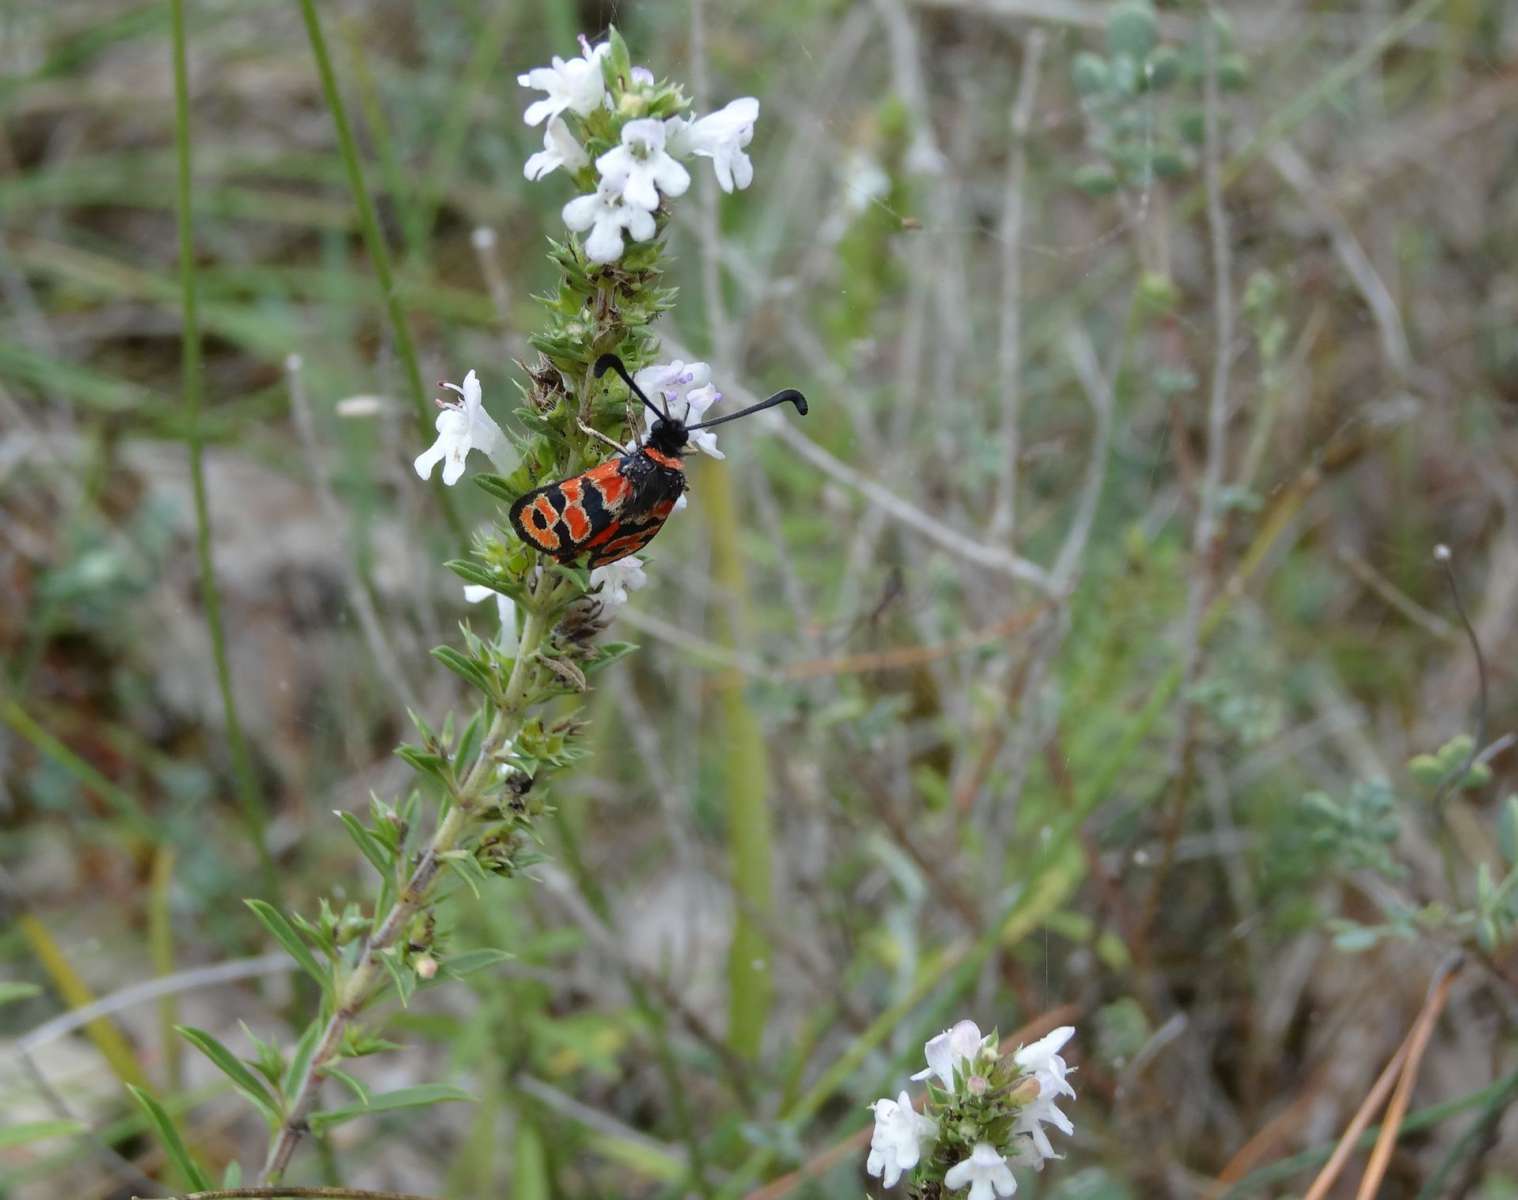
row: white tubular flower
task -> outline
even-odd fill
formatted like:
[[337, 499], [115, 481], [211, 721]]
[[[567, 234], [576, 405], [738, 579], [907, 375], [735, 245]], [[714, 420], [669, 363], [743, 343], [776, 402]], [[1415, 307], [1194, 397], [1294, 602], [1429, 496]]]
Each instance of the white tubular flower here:
[[671, 151], [679, 157], [692, 154], [711, 158], [719, 185], [725, 192], [746, 188], [753, 180], [752, 162], [743, 151], [751, 142], [760, 104], [755, 97], [745, 97], [733, 101], [719, 111], [689, 122], [681, 118], [670, 118], [666, 123]]
[[1075, 1033], [1074, 1026], [1063, 1026], [1056, 1029], [1035, 1043], [1019, 1049], [1014, 1056], [1015, 1063], [1038, 1081], [1039, 1093], [1018, 1115], [1013, 1131], [1029, 1136], [1037, 1153], [1031, 1164], [1040, 1168], [1046, 1159], [1062, 1157], [1055, 1153], [1042, 1124], [1049, 1123], [1068, 1136], [1074, 1133], [1073, 1123], [1055, 1106], [1061, 1096], [1075, 1097], [1076, 1093], [1067, 1080], [1068, 1066], [1058, 1052]]
[[545, 127], [544, 150], [530, 156], [524, 166], [524, 174], [527, 179], [537, 181], [562, 166], [573, 172], [586, 165], [590, 160], [561, 117], [553, 116]]
[[[635, 380], [642, 389], [667, 409], [671, 417], [686, 424], [700, 424], [709, 409], [723, 398], [711, 383], [711, 370], [705, 362], [675, 362], [647, 367], [635, 373]], [[690, 444], [702, 452], [719, 459], [726, 457], [717, 447], [716, 435], [707, 429], [690, 434]], [[650, 428], [656, 418], [645, 409], [645, 425]]]
[[641, 559], [635, 556], [628, 556], [609, 564], [594, 568], [590, 575], [590, 587], [601, 586], [600, 598], [609, 608], [627, 603], [629, 592], [642, 588], [647, 582]]
[[608, 263], [617, 260], [623, 252], [622, 232], [625, 228], [635, 241], [647, 241], [655, 236], [656, 226], [652, 212], [623, 202], [623, 181], [616, 177], [607, 178], [603, 175], [596, 192], [578, 197], [568, 202], [562, 210], [563, 219], [570, 230], [581, 233], [591, 231], [584, 244], [587, 255], [593, 262]]
[[656, 119], [644, 118], [630, 121], [621, 129], [621, 143], [599, 157], [596, 164], [602, 178], [619, 180], [623, 201], [651, 212], [659, 206], [659, 192], [671, 198], [683, 195], [691, 183], [687, 170], [666, 152], [666, 132], [664, 122]]
[[876, 1117], [866, 1169], [871, 1176], [880, 1177], [885, 1187], [895, 1187], [903, 1172], [912, 1170], [920, 1160], [923, 1142], [937, 1138], [938, 1128], [933, 1120], [915, 1111], [908, 1093], [904, 1089], [896, 1100], [883, 1098], [869, 1105]]
[[515, 634], [515, 602], [509, 597], [483, 585], [464, 585], [463, 592], [466, 603], [477, 604], [491, 597], [495, 599], [501, 630], [502, 641]]
[[923, 1080], [932, 1076], [937, 1078], [946, 1090], [953, 1092], [955, 1070], [960, 1064], [974, 1060], [988, 1039], [983, 1038], [977, 1025], [971, 1020], [963, 1020], [931, 1039], [924, 1045], [924, 1054], [929, 1067], [911, 1076], [912, 1080]]
[[1004, 1157], [990, 1143], [980, 1142], [975, 1145], [970, 1157], [951, 1167], [944, 1177], [944, 1185], [951, 1190], [958, 1190], [968, 1185], [970, 1189], [968, 1200], [991, 1200], [995, 1197], [1010, 1197], [1016, 1192], [1016, 1182]]
[[530, 126], [534, 126], [567, 110], [583, 117], [589, 115], [603, 102], [606, 91], [600, 62], [611, 47], [604, 43], [585, 53], [585, 57], [564, 60], [554, 55], [551, 67], [536, 68], [518, 76], [518, 85], [546, 92], [546, 98], [535, 101], [527, 109], [523, 119]]
[[481, 387], [475, 372], [470, 370], [461, 386], [450, 383], [442, 384], [460, 395], [460, 401], [438, 402], [442, 410], [436, 420], [435, 427], [439, 436], [432, 446], [414, 460], [414, 467], [420, 478], [429, 479], [436, 463], [445, 459], [442, 478], [446, 485], [453, 486], [463, 475], [466, 457], [471, 450], [486, 452], [500, 471], [510, 470], [506, 457], [506, 440], [499, 426], [483, 408]]

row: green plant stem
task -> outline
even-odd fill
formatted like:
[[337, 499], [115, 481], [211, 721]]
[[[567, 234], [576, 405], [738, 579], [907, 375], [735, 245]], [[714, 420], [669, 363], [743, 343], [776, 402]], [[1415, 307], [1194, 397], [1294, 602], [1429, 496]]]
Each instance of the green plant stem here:
[[201, 427], [201, 345], [198, 316], [196, 268], [194, 252], [187, 57], [183, 0], [171, 0], [177, 177], [177, 195], [182, 333], [182, 377], [190, 468], [196, 524], [196, 551], [202, 597], [239, 799], [248, 833], [256, 848], [265, 877], [265, 889], [277, 896], [277, 878], [265, 839], [265, 811], [235, 702], [218, 590], [211, 555], [211, 526], [204, 472]]
[[[759, 1057], [773, 995], [772, 950], [764, 925], [773, 912], [772, 871], [772, 818], [769, 807], [768, 764], [762, 729], [745, 696], [743, 678], [736, 670], [724, 672], [719, 685], [722, 754], [730, 863], [735, 894], [734, 921], [727, 966], [729, 987], [729, 1043], [736, 1054], [751, 1061]], [[702, 486], [703, 507], [712, 531], [713, 569], [728, 601], [721, 623], [720, 643], [735, 648], [743, 644], [747, 621], [748, 589], [740, 551], [741, 536], [730, 471], [719, 465], [704, 472]]]
[[[397, 352], [404, 366], [423, 442], [431, 440], [436, 413], [422, 379], [419, 362], [394, 277], [389, 252], [379, 225], [378, 217], [364, 179], [362, 163], [342, 99], [314, 0], [300, 0], [301, 9], [324, 96], [333, 120], [351, 192], [359, 214], [361, 232], [385, 301]], [[464, 527], [441, 480], [435, 483], [446, 518], [455, 534], [464, 538]]]
[[306, 1070], [290, 1094], [285, 1120], [271, 1144], [260, 1182], [269, 1185], [278, 1184], [302, 1135], [307, 1131], [307, 1119], [316, 1097], [316, 1087], [321, 1070], [339, 1057], [346, 1031], [386, 972], [382, 956], [401, 938], [416, 915], [426, 906], [447, 854], [460, 846], [477, 814], [477, 803], [494, 780], [495, 755], [515, 737], [521, 726], [523, 701], [532, 672], [530, 663], [547, 633], [555, 594], [551, 588], [540, 606], [532, 606], [525, 621], [504, 698], [471, 769], [455, 794], [454, 800], [389, 911], [367, 940], [355, 966], [338, 990], [332, 1012]]

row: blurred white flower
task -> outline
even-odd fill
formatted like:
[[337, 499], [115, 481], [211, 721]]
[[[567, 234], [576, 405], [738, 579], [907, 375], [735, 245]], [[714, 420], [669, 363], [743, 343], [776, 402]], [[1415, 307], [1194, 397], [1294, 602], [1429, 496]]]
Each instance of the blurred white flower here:
[[483, 585], [464, 585], [463, 590], [465, 601], [471, 604], [477, 604], [491, 597], [495, 599], [501, 630], [502, 641], [515, 637], [515, 602], [509, 597]]
[[946, 1090], [953, 1091], [955, 1070], [962, 1062], [972, 1061], [989, 1039], [983, 1038], [977, 1025], [971, 1020], [963, 1020], [931, 1039], [924, 1045], [924, 1054], [929, 1067], [911, 1076], [912, 1080], [922, 1080], [934, 1075]]
[[642, 588], [647, 582], [641, 559], [630, 555], [609, 564], [595, 568], [590, 573], [590, 585], [592, 589], [600, 585], [600, 599], [606, 606], [613, 607], [627, 603], [628, 592]]
[[549, 121], [545, 129], [543, 150], [530, 156], [524, 166], [524, 176], [533, 182], [541, 179], [561, 166], [573, 172], [586, 165], [590, 160], [561, 117], [555, 115]]
[[970, 1189], [968, 1200], [991, 1200], [995, 1197], [1010, 1197], [1016, 1192], [1016, 1183], [1004, 1157], [990, 1143], [980, 1142], [974, 1146], [971, 1156], [950, 1168], [944, 1178], [944, 1185], [951, 1190], [958, 1190], [968, 1185]]
[[681, 196], [689, 187], [690, 177], [686, 169], [666, 152], [666, 134], [664, 122], [656, 119], [643, 118], [627, 122], [621, 130], [621, 144], [601, 155], [595, 162], [603, 180], [616, 180], [620, 185], [622, 198], [627, 203], [652, 212], [659, 206], [659, 192], [671, 198]]
[[911, 1170], [920, 1160], [923, 1142], [936, 1138], [938, 1131], [936, 1123], [929, 1118], [915, 1111], [908, 1093], [904, 1089], [897, 1099], [882, 1098], [870, 1105], [876, 1119], [866, 1169], [871, 1176], [881, 1177], [885, 1187], [895, 1186], [903, 1172]]
[[751, 142], [760, 104], [755, 97], [745, 97], [733, 101], [720, 110], [691, 122], [679, 117], [669, 119], [666, 124], [670, 149], [677, 156], [697, 155], [711, 158], [719, 185], [726, 192], [748, 187], [753, 177], [752, 162], [743, 151]]
[[[711, 371], [707, 363], [676, 360], [672, 363], [654, 365], [636, 372], [634, 377], [639, 386], [657, 402], [661, 402], [672, 418], [686, 424], [700, 424], [709, 409], [723, 398], [711, 383]], [[707, 429], [690, 434], [690, 444], [702, 452], [719, 459], [726, 457], [717, 447], [716, 435]], [[655, 419], [652, 413], [645, 411], [646, 427], [651, 427]]]
[[501, 471], [510, 470], [505, 456], [506, 440], [498, 425], [483, 408], [480, 383], [475, 372], [470, 370], [461, 386], [446, 382], [442, 386], [457, 392], [462, 399], [453, 402], [438, 401], [441, 408], [435, 427], [439, 436], [432, 446], [414, 460], [414, 467], [420, 478], [427, 479], [438, 462], [445, 460], [442, 478], [446, 485], [453, 486], [463, 474], [467, 455], [472, 449], [486, 453]]
[[1067, 1136], [1074, 1133], [1073, 1123], [1055, 1106], [1061, 1096], [1075, 1097], [1076, 1093], [1067, 1080], [1068, 1066], [1058, 1052], [1076, 1031], [1072, 1025], [1056, 1029], [1035, 1043], [1021, 1048], [1013, 1055], [1016, 1064], [1035, 1078], [1039, 1087], [1039, 1095], [1018, 1114], [1014, 1132], [1029, 1136], [1037, 1153], [1031, 1164], [1041, 1168], [1044, 1160], [1061, 1157], [1055, 1153], [1042, 1124], [1051, 1124]]
[[642, 66], [632, 66], [630, 73], [632, 83], [644, 86], [652, 86], [657, 82], [653, 73], [649, 68]]
[[539, 67], [517, 77], [521, 86], [546, 92], [546, 98], [531, 103], [524, 116], [525, 122], [532, 127], [567, 110], [583, 117], [589, 114], [604, 101], [605, 89], [601, 60], [611, 47], [604, 43], [586, 52], [585, 57], [564, 60], [554, 55], [551, 67]]
[[864, 152], [855, 149], [846, 160], [842, 172], [842, 183], [845, 207], [852, 212], [859, 212], [887, 196], [891, 187], [891, 177], [875, 158]]
[[593, 262], [608, 263], [619, 259], [623, 249], [622, 232], [625, 228], [635, 241], [647, 241], [655, 236], [656, 226], [652, 212], [624, 202], [622, 196], [622, 179], [602, 177], [595, 193], [580, 196], [568, 202], [562, 210], [563, 220], [572, 231], [583, 233], [589, 229], [590, 233], [584, 244], [587, 255]]

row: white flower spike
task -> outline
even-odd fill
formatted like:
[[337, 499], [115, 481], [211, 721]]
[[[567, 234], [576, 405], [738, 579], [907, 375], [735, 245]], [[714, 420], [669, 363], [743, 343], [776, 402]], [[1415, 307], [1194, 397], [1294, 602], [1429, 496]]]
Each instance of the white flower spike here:
[[912, 1170], [920, 1160], [923, 1142], [935, 1139], [938, 1133], [937, 1125], [929, 1118], [915, 1111], [908, 1093], [904, 1089], [897, 1099], [882, 1098], [870, 1106], [876, 1118], [866, 1170], [872, 1176], [881, 1178], [885, 1187], [895, 1187], [903, 1172]]
[[924, 1054], [929, 1067], [911, 1076], [914, 1081], [936, 1076], [944, 1089], [952, 1092], [955, 1086], [954, 1077], [956, 1068], [962, 1063], [972, 1061], [989, 1039], [983, 1038], [977, 1025], [971, 1020], [963, 1020], [931, 1039], [924, 1045]]
[[562, 117], [554, 116], [549, 121], [545, 130], [543, 150], [530, 156], [523, 168], [526, 179], [537, 181], [562, 166], [571, 172], [578, 170], [589, 162], [588, 155], [575, 139]]
[[622, 232], [625, 228], [635, 241], [648, 241], [656, 235], [656, 224], [651, 211], [623, 202], [623, 179], [603, 176], [596, 192], [578, 197], [568, 202], [562, 210], [563, 219], [570, 230], [581, 233], [591, 231], [584, 244], [587, 255], [594, 263], [610, 263], [620, 258], [623, 250]]
[[611, 47], [604, 43], [586, 52], [585, 57], [564, 60], [554, 55], [551, 67], [536, 68], [517, 77], [521, 86], [546, 92], [546, 97], [531, 104], [524, 115], [525, 123], [534, 126], [567, 110], [583, 117], [588, 115], [601, 105], [606, 95], [601, 60]]
[[658, 208], [660, 192], [671, 198], [683, 195], [690, 185], [690, 176], [684, 167], [667, 153], [665, 124], [660, 120], [646, 118], [629, 121], [622, 129], [620, 144], [600, 156], [595, 162], [602, 178], [620, 180], [622, 198], [627, 203], [651, 212]]
[[472, 450], [483, 451], [501, 471], [510, 470], [506, 457], [506, 440], [500, 428], [483, 407], [481, 387], [475, 372], [470, 370], [461, 386], [450, 383], [441, 385], [459, 394], [461, 400], [451, 402], [438, 401], [442, 410], [436, 420], [435, 427], [439, 436], [432, 446], [414, 460], [414, 468], [421, 478], [428, 479], [439, 460], [444, 462], [442, 477], [445, 484], [452, 487], [463, 476], [467, 454]]
[[629, 555], [604, 566], [594, 568], [590, 575], [590, 587], [601, 586], [600, 598], [603, 604], [609, 607], [621, 606], [627, 602], [629, 592], [642, 588], [647, 582], [641, 558]]
[[759, 101], [753, 97], [744, 97], [731, 102], [719, 111], [688, 123], [682, 118], [672, 118], [666, 123], [671, 151], [678, 156], [693, 154], [711, 158], [719, 185], [726, 192], [748, 187], [753, 177], [752, 163], [744, 150], [751, 142], [759, 110]]
[[969, 1186], [968, 1200], [991, 1200], [995, 1197], [1010, 1197], [1016, 1192], [1016, 1182], [1004, 1157], [990, 1143], [980, 1142], [974, 1146], [971, 1156], [950, 1168], [944, 1177], [944, 1184], [950, 1190], [957, 1190]]

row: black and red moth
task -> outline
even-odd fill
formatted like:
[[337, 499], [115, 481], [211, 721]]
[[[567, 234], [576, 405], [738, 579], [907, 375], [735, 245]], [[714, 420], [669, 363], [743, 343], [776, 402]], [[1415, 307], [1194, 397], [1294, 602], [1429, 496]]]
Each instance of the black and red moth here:
[[636, 447], [582, 473], [527, 492], [514, 503], [508, 513], [514, 530], [527, 544], [563, 563], [569, 563], [585, 556], [588, 567], [602, 566], [639, 551], [660, 531], [686, 487], [683, 458], [690, 431], [713, 427], [789, 401], [804, 415], [808, 411], [805, 397], [793, 388], [780, 391], [760, 403], [724, 417], [689, 426], [653, 404], [641, 390], [616, 355], [605, 354], [593, 366], [598, 379], [609, 369], [617, 373], [636, 397], [653, 412], [655, 418], [646, 439]]

